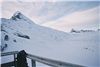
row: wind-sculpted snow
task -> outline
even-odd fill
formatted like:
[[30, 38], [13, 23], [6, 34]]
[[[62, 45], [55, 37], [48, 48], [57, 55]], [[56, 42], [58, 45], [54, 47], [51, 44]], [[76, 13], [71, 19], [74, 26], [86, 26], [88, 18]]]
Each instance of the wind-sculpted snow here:
[[[77, 33], [67, 33], [55, 30], [45, 27], [40, 26], [36, 24], [30, 20], [22, 14], [20, 13], [21, 14], [14, 14], [13, 18], [16, 17], [16, 15], [18, 15], [20, 16], [20, 19], [18, 19], [18, 16], [17, 16], [17, 20], [12, 19], [12, 18], [8, 19], [2, 19], [2, 25], [4, 25], [2, 30], [5, 30], [1, 32], [2, 36], [2, 45], [5, 44], [9, 45], [8, 46], [3, 52], [13, 51], [17, 51], [24, 50], [29, 53], [35, 55], [52, 59], [67, 62], [77, 64], [90, 67], [99, 67], [99, 63], [100, 57], [99, 59], [100, 53], [99, 51], [100, 47], [100, 32], [98, 31], [93, 32]], [[4, 38], [7, 34], [9, 38], [9, 40], [7, 41], [5, 41]], [[26, 36], [30, 39], [22, 38]], [[5, 63], [5, 61], [2, 57], [2, 62], [4, 61]], [[10, 60], [6, 60], [6, 62], [8, 61]], [[18, 11], [17, 13], [19, 13]], [[4, 32], [5, 31], [7, 32]]]

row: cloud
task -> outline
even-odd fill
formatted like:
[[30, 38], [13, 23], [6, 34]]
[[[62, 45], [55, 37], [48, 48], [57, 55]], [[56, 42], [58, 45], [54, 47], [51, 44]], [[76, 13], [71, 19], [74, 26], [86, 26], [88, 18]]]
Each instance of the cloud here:
[[[41, 2], [43, 1], [37, 2], [33, 2], [27, 1], [29, 2], [18, 0], [13, 0], [15, 1], [7, 0], [9, 1], [5, 0], [3, 1], [6, 1], [2, 3], [2, 10], [3, 14], [5, 14], [7, 11], [7, 14], [9, 15], [2, 15], [5, 17], [7, 16], [8, 17], [9, 16], [10, 18], [9, 14], [12, 15], [10, 14], [13, 13], [18, 10], [18, 11], [22, 11], [23, 13], [29, 15], [27, 16], [32, 16], [30, 15], [34, 16], [38, 16], [38, 18], [42, 18], [44, 20], [46, 21], [44, 21], [40, 20], [43, 22], [54, 20], [59, 18], [67, 14], [74, 13], [72, 12], [79, 11], [89, 9], [95, 7], [99, 5], [99, 3], [97, 2], [79, 2], [81, 1], [75, 2], [71, 1], [67, 2], [68, 1], [64, 2], [66, 1], [58, 2]], [[10, 13], [8, 14], [8, 11]]]
[[6, 1], [16, 1], [29, 2], [34, 2], [32, 1], [39, 2], [47, 1], [50, 2], [56, 2], [60, 1], [58, 2], [65, 1], [100, 1], [98, 0], [3, 0]]
[[3, 0], [0, 0], [0, 2], [1, 4]]
[[87, 28], [92, 27], [90, 29], [94, 28], [98, 28], [99, 23], [100, 19], [99, 14], [100, 16], [100, 12], [98, 11], [100, 11], [100, 7], [97, 7], [83, 11], [78, 11], [68, 15], [60, 18], [60, 19], [53, 21], [45, 23], [42, 25], [45, 26], [50, 27], [58, 30], [65, 31], [69, 30], [73, 28], [81, 28], [79, 29], [83, 28]]
[[[50, 2], [46, 2], [43, 8], [43, 9], [40, 10], [39, 15], [39, 16], [44, 17], [45, 15], [45, 19], [48, 21], [59, 19], [61, 17], [65, 15], [67, 15], [74, 12], [78, 11], [82, 11], [95, 7], [99, 5], [99, 3], [97, 2], [65, 2], [61, 1], [63, 2], [53, 2], [55, 3]], [[45, 20], [44, 22], [46, 22]]]
[[[26, 1], [18, 0], [2, 0], [5, 2], [2, 2], [2, 6], [1, 9], [2, 7], [1, 13], [2, 11], [2, 17], [5, 18], [10, 18], [16, 11], [20, 11], [26, 16], [32, 20], [36, 23], [41, 25], [44, 24], [46, 26], [51, 27], [56, 29], [65, 31], [67, 27], [69, 30], [72, 26], [72, 25], [76, 26], [75, 23], [78, 24], [81, 22], [82, 24], [82, 22], [85, 23], [89, 22], [91, 21], [88, 21], [92, 19], [92, 23], [94, 23], [96, 25], [94, 22], [93, 21], [94, 21], [98, 21], [97, 20], [93, 20], [94, 18], [95, 19], [97, 15], [98, 14], [95, 14], [99, 10], [95, 10], [94, 12], [92, 10], [92, 8], [94, 8], [100, 5], [98, 1], [92, 2], [94, 1], [84, 1], [86, 2], [76, 1], [77, 2], [73, 1], [65, 2], [66, 1], [56, 2], [57, 1], [51, 2], [44, 1], [36, 2], [37, 1], [33, 2], [33, 0], [32, 1], [32, 2], [25, 0]], [[92, 11], [89, 11], [90, 10]], [[65, 23], [66, 22], [68, 23]], [[94, 14], [93, 13], [92, 15], [93, 12]]]

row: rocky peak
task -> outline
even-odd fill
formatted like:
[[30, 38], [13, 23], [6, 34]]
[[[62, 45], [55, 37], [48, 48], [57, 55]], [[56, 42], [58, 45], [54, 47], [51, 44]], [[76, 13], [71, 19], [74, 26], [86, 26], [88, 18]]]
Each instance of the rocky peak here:
[[23, 14], [21, 12], [17, 11], [18, 12], [15, 12], [13, 16], [11, 18], [12, 20], [16, 20], [23, 19]]

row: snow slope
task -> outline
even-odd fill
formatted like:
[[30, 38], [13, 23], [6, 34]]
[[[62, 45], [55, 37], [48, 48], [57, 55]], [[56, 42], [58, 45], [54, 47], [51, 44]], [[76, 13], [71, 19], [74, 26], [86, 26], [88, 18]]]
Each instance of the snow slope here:
[[[95, 32], [76, 33], [67, 33], [55, 30], [45, 27], [40, 26], [36, 24], [19, 12], [17, 12], [9, 19], [2, 18], [1, 21], [2, 21], [1, 32], [2, 37], [1, 38], [2, 42], [1, 42], [4, 47], [6, 43], [7, 44], [7, 48], [2, 52], [14, 51], [19, 50], [17, 51], [24, 50], [29, 53], [35, 55], [48, 58], [57, 60], [67, 62], [81, 65], [91, 67], [98, 67], [100, 66], [99, 62], [100, 58], [99, 59], [100, 51], [99, 53], [100, 45], [100, 32], [97, 31]], [[6, 34], [8, 36], [8, 40], [5, 39]], [[2, 63], [4, 61], [6, 61], [2, 59]]]

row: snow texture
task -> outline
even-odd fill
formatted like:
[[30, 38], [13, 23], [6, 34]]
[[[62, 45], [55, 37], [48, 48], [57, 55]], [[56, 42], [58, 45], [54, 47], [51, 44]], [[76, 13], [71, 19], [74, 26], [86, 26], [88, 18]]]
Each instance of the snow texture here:
[[[26, 17], [21, 13], [19, 12], [17, 12], [9, 19], [2, 18], [1, 21], [2, 21], [1, 28], [1, 36], [2, 34], [1, 41], [2, 39], [1, 44], [2, 44], [1, 46], [5, 47], [5, 43], [7, 46], [3, 51], [3, 52], [16, 51], [24, 50], [28, 53], [35, 55], [52, 59], [67, 62], [77, 64], [89, 67], [100, 67], [100, 51], [99, 53], [100, 45], [100, 32], [98, 31], [93, 32], [75, 33], [67, 33], [59, 31], [45, 27], [40, 26], [36, 24]], [[5, 58], [1, 58], [2, 60], [2, 64], [3, 62], [7, 62], [11, 59], [8, 58], [4, 59]], [[4, 38], [9, 38], [5, 40]], [[29, 38], [25, 38], [25, 36], [27, 37]], [[5, 37], [6, 36], [8, 37]]]

